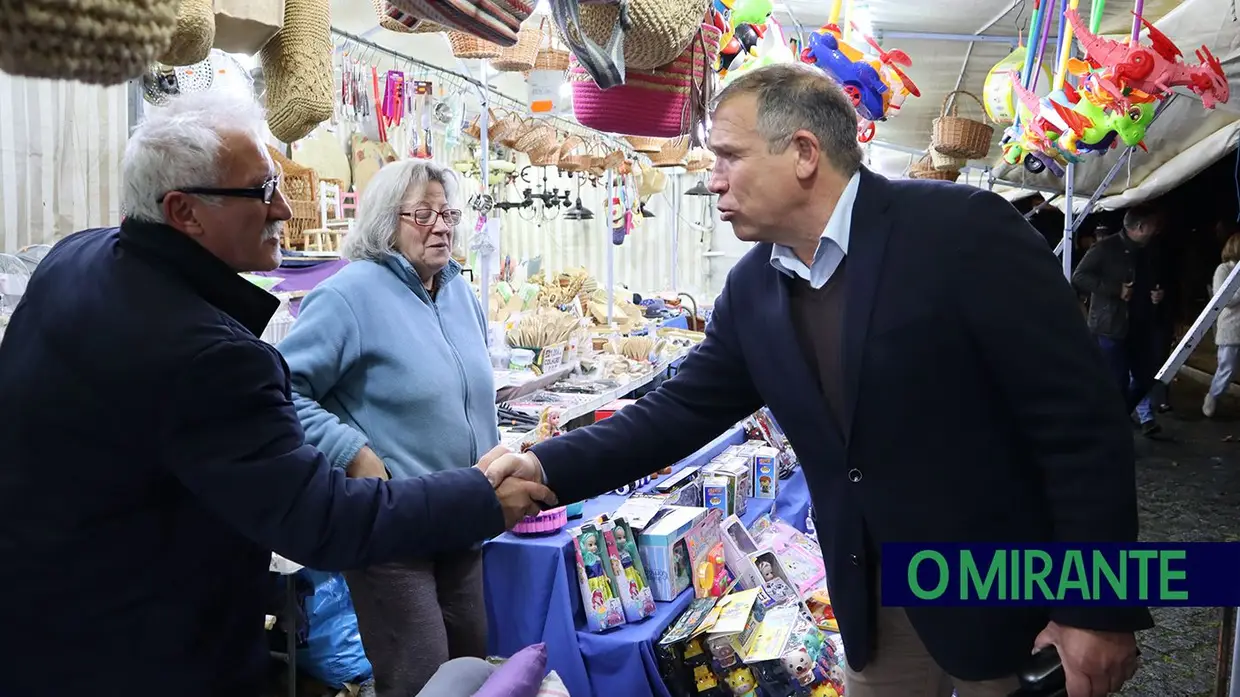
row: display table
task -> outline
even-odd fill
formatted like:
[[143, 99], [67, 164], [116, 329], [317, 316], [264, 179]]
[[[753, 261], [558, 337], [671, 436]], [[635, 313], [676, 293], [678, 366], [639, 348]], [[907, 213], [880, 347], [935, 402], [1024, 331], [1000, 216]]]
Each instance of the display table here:
[[[531, 644], [546, 642], [549, 668], [558, 672], [573, 697], [669, 697], [658, 674], [652, 644], [689, 603], [694, 593], [689, 588], [671, 603], [657, 603], [657, 613], [638, 623], [627, 624], [600, 634], [586, 631], [570, 534], [565, 531], [543, 537], [523, 537], [505, 533], [484, 545], [485, 590], [490, 654], [508, 656]], [[805, 480], [799, 468], [791, 478], [781, 481], [777, 500], [750, 499], [744, 519], [747, 525], [768, 512], [805, 531], [810, 504]], [[706, 463], [730, 445], [744, 442], [744, 431], [736, 426], [676, 465], [675, 469]], [[585, 502], [583, 518], [568, 521], [571, 527], [600, 514], [613, 512], [626, 498], [619, 495], [604, 495]]]

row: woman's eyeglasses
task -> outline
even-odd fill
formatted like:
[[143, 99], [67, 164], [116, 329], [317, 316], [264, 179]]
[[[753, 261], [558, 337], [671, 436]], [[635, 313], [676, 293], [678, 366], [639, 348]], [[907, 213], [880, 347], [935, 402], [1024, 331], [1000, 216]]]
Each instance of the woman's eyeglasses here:
[[401, 212], [400, 215], [405, 218], [413, 220], [417, 225], [424, 226], [431, 226], [435, 224], [438, 218], [442, 218], [447, 226], [453, 227], [460, 223], [462, 216], [462, 211], [457, 209], [446, 209], [441, 211], [437, 211], [433, 209], [418, 209], [411, 212]]
[[[265, 204], [271, 204], [275, 194], [279, 190], [281, 175], [274, 175], [263, 182], [262, 186], [246, 188], [222, 188], [200, 187], [188, 187], [173, 190], [181, 193], [194, 195], [217, 196], [259, 199]], [[157, 203], [162, 203], [166, 197], [166, 193], [158, 198]]]

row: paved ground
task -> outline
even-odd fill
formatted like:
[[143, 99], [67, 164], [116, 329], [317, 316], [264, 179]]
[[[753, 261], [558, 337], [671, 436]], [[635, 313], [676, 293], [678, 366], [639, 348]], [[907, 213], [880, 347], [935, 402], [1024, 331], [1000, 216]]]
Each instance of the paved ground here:
[[[1138, 452], [1137, 469], [1143, 538], [1152, 541], [1240, 541], [1240, 404], [1226, 400], [1214, 419], [1206, 421], [1199, 410], [1204, 387], [1183, 378], [1172, 386], [1172, 400], [1175, 410], [1159, 417], [1165, 431], [1156, 441], [1136, 436]], [[1134, 697], [1212, 696], [1215, 680], [1220, 611], [1216, 609], [1155, 609], [1156, 628], [1140, 637], [1144, 667], [1121, 694]]]

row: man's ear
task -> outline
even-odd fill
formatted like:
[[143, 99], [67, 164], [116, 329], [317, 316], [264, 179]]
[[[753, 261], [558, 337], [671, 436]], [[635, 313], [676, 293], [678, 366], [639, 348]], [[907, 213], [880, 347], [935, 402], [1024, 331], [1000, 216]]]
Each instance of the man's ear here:
[[822, 156], [820, 143], [814, 134], [806, 130], [798, 130], [793, 136], [789, 147], [793, 149], [796, 159], [796, 173], [798, 178], [803, 180], [812, 178], [819, 169]]
[[179, 192], [169, 192], [162, 203], [164, 218], [168, 225], [193, 237], [201, 236], [203, 229], [197, 218], [194, 203], [196, 202], [193, 196]]

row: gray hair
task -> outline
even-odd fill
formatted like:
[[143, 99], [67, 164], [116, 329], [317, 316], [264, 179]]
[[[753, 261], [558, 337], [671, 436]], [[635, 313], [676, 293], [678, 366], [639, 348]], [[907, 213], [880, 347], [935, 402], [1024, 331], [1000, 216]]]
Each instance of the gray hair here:
[[716, 109], [734, 97], [751, 94], [756, 96], [758, 104], [758, 131], [765, 138], [771, 153], [782, 153], [791, 143], [796, 130], [806, 130], [814, 134], [829, 162], [843, 175], [850, 176], [858, 171], [863, 161], [863, 153], [857, 138], [858, 117], [855, 107], [839, 86], [820, 69], [801, 63], [786, 63], [766, 66], [749, 71], [724, 88], [716, 99]]
[[252, 133], [259, 144], [263, 142], [264, 111], [251, 97], [218, 91], [191, 92], [174, 98], [167, 105], [147, 115], [130, 137], [123, 156], [121, 206], [125, 216], [149, 222], [166, 222], [158, 199], [166, 193], [182, 188], [217, 186], [220, 182], [219, 159], [224, 134]]
[[410, 159], [384, 165], [366, 184], [358, 208], [355, 223], [343, 242], [343, 255], [350, 260], [380, 260], [396, 250], [401, 208], [405, 197], [411, 192], [420, 196], [430, 182], [438, 182], [443, 186], [449, 204], [455, 207], [459, 188], [457, 176], [453, 170], [428, 160]]

